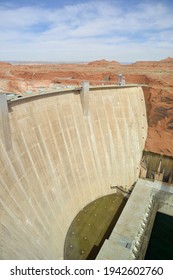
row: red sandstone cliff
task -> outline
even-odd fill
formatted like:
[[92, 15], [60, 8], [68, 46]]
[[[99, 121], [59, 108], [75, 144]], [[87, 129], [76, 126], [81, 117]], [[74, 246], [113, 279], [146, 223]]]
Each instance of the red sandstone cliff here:
[[34, 92], [43, 91], [46, 89], [54, 90], [60, 86], [67, 85], [80, 85], [82, 81], [87, 80], [89, 81], [91, 85], [104, 84], [113, 84], [117, 83], [117, 74], [121, 73], [125, 75], [126, 83], [135, 83], [148, 85], [148, 87], [144, 87], [144, 92], [147, 108], [147, 114], [149, 127], [147, 140], [145, 149], [157, 153], [173, 156], [173, 58], [167, 58], [160, 61], [151, 61], [137, 62], [130, 65], [122, 65], [115, 61], [108, 62], [110, 61], [103, 60], [80, 64], [47, 64], [13, 65], [9, 63], [0, 62], [0, 92], [11, 92], [23, 94], [26, 94]]

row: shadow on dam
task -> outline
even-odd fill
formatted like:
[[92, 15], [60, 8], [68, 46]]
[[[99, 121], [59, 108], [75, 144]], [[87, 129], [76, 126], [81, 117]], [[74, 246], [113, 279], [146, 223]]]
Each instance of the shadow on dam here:
[[141, 158], [147, 134], [147, 123], [145, 102], [142, 87], [127, 87], [105, 86], [101, 87], [83, 88], [33, 96], [7, 102], [5, 94], [0, 95], [0, 249], [0, 259], [64, 259], [64, 245], [68, 230], [73, 220], [84, 207], [97, 199], [109, 195], [115, 195], [115, 190], [110, 186], [121, 186], [128, 191], [139, 176]]

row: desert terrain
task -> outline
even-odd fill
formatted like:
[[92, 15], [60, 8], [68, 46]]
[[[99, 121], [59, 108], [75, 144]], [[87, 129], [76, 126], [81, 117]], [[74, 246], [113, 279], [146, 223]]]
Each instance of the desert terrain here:
[[125, 77], [126, 84], [136, 84], [145, 85], [143, 88], [146, 102], [148, 123], [148, 135], [145, 147], [145, 151], [150, 151], [162, 155], [173, 156], [173, 58], [167, 58], [160, 61], [141, 61], [130, 64], [121, 64], [115, 61], [109, 61], [103, 60], [86, 63], [60, 64], [38, 64], [34, 63], [22, 64], [13, 64], [4, 62], [0, 62], [0, 92], [13, 93], [21, 95], [26, 95], [38, 93], [42, 93], [46, 91], [52, 91], [59, 90], [64, 87], [76, 86], [80, 86], [83, 81], [89, 81], [90, 85], [96, 85], [117, 84], [118, 81], [117, 76], [121, 72]]

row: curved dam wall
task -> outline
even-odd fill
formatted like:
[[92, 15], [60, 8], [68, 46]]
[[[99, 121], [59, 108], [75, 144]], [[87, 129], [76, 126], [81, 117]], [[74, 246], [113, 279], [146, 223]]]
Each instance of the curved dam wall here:
[[65, 238], [69, 227], [74, 218], [81, 209], [96, 198], [115, 192], [110, 186], [118, 185], [129, 189], [139, 176], [141, 158], [147, 134], [146, 110], [142, 87], [103, 88], [91, 88], [89, 92], [89, 99], [88, 112], [84, 112], [85, 100], [79, 90], [67, 91], [25, 98], [9, 102], [6, 116], [3, 111], [5, 107], [1, 101], [0, 126], [0, 238], [0, 259], [63, 259], [63, 251]]

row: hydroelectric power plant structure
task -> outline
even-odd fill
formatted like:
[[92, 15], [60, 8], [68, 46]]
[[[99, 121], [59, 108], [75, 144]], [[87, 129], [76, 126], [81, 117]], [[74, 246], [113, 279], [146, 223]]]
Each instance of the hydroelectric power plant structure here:
[[56, 92], [34, 95], [12, 100], [7, 102], [6, 94], [0, 94], [0, 259], [140, 259], [144, 259], [157, 211], [173, 216], [173, 191], [172, 184], [163, 182], [159, 179], [160, 173], [154, 174], [154, 180], [147, 180], [143, 173], [147, 172], [141, 164], [148, 129], [145, 100], [142, 85], [105, 86], [89, 87], [88, 83], [84, 82], [81, 88], [67, 89]]

